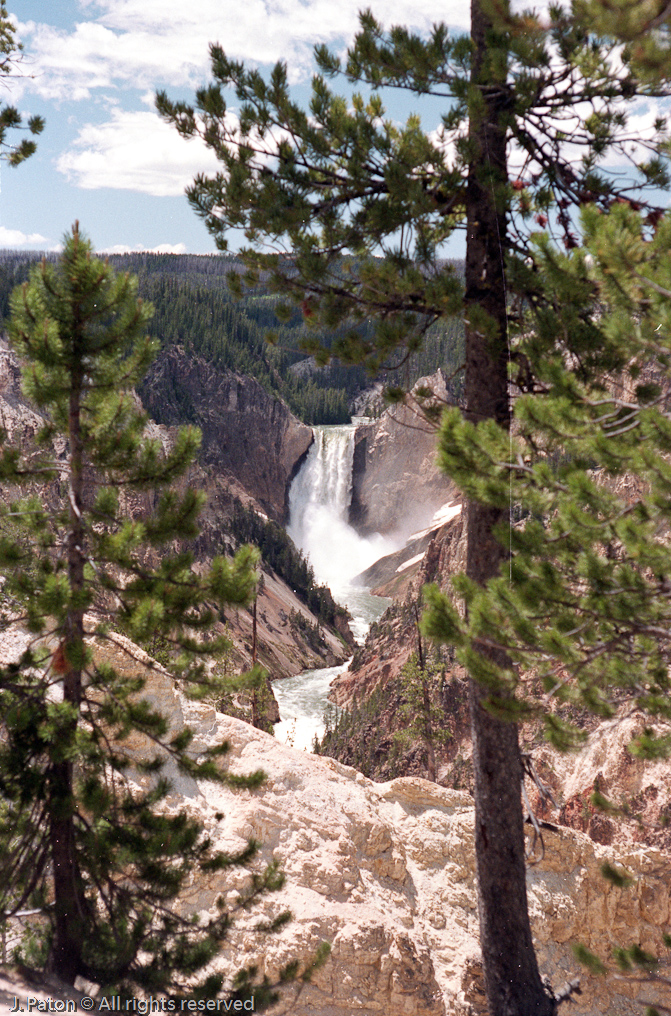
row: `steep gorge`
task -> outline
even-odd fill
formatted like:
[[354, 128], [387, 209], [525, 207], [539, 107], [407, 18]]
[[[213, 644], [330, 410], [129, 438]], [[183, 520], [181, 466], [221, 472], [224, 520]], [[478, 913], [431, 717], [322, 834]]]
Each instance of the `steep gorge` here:
[[[143, 392], [149, 412], [165, 422], [148, 424], [149, 434], [169, 446], [172, 426], [189, 421], [200, 427], [203, 435], [202, 453], [181, 482], [203, 490], [207, 499], [201, 518], [201, 532], [193, 547], [198, 560], [236, 549], [229, 525], [237, 504], [247, 505], [262, 517], [283, 521], [290, 482], [312, 441], [312, 430], [295, 419], [283, 403], [269, 396], [255, 380], [220, 369], [173, 346], [158, 356]], [[272, 568], [265, 566], [257, 604], [256, 635], [256, 657], [273, 677], [292, 675], [310, 667], [329, 665], [345, 660], [350, 652], [345, 625], [342, 633], [319, 622], [305, 603]], [[0, 346], [0, 419], [10, 441], [19, 443], [35, 434], [44, 421], [22, 394], [18, 363], [5, 344]], [[235, 672], [250, 666], [254, 652], [254, 622], [250, 610], [230, 611], [224, 623], [233, 647], [226, 666]], [[130, 515], [142, 515], [152, 494], [123, 494]], [[64, 444], [57, 444], [54, 449], [56, 457], [68, 454]], [[49, 504], [50, 487], [38, 491]], [[271, 717], [277, 714], [271, 705]]]
[[255, 379], [214, 365], [206, 360], [177, 346], [170, 346], [163, 349], [150, 368], [141, 389], [143, 403], [156, 422], [169, 427], [191, 422], [200, 428], [202, 436], [200, 463], [215, 475], [244, 490], [266, 514], [280, 522], [286, 521], [290, 483], [313, 440], [313, 430], [295, 418], [283, 402], [270, 396]]

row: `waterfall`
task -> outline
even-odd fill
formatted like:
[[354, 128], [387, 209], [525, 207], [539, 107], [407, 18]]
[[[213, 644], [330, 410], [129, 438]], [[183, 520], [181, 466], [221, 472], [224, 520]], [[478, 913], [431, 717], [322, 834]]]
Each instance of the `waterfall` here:
[[290, 511], [290, 525], [295, 524], [302, 533], [309, 525], [304, 514], [323, 508], [329, 508], [336, 517], [346, 522], [351, 498], [352, 470], [356, 426], [350, 425], [315, 428], [313, 444], [301, 469], [292, 484], [289, 497]]
[[290, 519], [288, 529], [289, 535], [309, 560], [318, 582], [329, 585], [337, 601], [348, 602], [353, 578], [379, 558], [395, 549], [396, 545], [378, 534], [363, 538], [347, 523], [352, 489], [352, 467], [356, 427], [352, 425], [315, 427], [315, 440], [301, 469], [292, 484], [289, 496]]
[[[377, 620], [390, 601], [374, 596], [366, 589], [352, 585], [352, 579], [380, 557], [397, 549], [399, 545], [377, 534], [368, 538], [360, 537], [347, 521], [352, 489], [352, 468], [356, 426], [352, 425], [315, 427], [315, 441], [289, 490], [290, 519], [287, 532], [309, 560], [318, 582], [329, 586], [336, 601], [348, 607], [352, 616], [350, 624], [355, 639], [362, 644], [372, 621]], [[323, 716], [330, 682], [348, 666], [344, 664], [337, 667], [309, 671], [292, 678], [277, 680], [273, 686], [283, 720], [275, 728], [276, 737], [299, 748], [309, 750], [315, 735], [321, 737], [324, 730]]]

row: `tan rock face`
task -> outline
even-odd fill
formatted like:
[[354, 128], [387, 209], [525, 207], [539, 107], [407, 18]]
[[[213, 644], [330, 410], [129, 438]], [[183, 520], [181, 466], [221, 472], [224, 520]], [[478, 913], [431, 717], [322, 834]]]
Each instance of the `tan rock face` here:
[[[390, 1016], [474, 1016], [480, 1004], [471, 799], [465, 792], [448, 790], [414, 777], [376, 784], [335, 761], [295, 751], [243, 723], [182, 700], [169, 676], [158, 671], [148, 681], [149, 696], [177, 725], [185, 719], [196, 728], [195, 748], [228, 739], [230, 770], [240, 773], [262, 768], [268, 776], [261, 791], [235, 791], [176, 778], [173, 806], [184, 805], [201, 816], [217, 845], [228, 850], [252, 836], [260, 841], [262, 860], [279, 859], [286, 874], [286, 887], [237, 922], [221, 957], [227, 972], [254, 961], [272, 980], [283, 964], [296, 957], [307, 959], [323, 939], [331, 942], [331, 957], [296, 999], [294, 989], [288, 989], [275, 1011], [300, 1016], [348, 1016], [353, 1010]], [[534, 934], [542, 971], [558, 987], [579, 971], [570, 949], [577, 940], [605, 959], [615, 943], [634, 943], [659, 952], [662, 930], [668, 929], [671, 906], [671, 867], [668, 856], [654, 849], [603, 847], [572, 829], [547, 834], [544, 862], [529, 869], [528, 887]], [[641, 1001], [663, 1001], [651, 986], [636, 989], [621, 981], [605, 981], [582, 973], [582, 992], [571, 1009], [578, 1016], [640, 1013]], [[209, 910], [220, 892], [232, 899], [236, 887], [228, 875], [195, 881], [185, 907]], [[280, 935], [264, 938], [252, 930], [261, 913], [269, 917], [289, 908], [295, 920]], [[619, 890], [603, 880], [599, 868], [606, 859], [634, 875], [633, 887]]]
[[[378, 420], [357, 429], [353, 466], [353, 484], [350, 523], [363, 534], [377, 532], [407, 536], [429, 524], [436, 510], [456, 496], [456, 487], [439, 471], [436, 461], [436, 431], [422, 419], [412, 402], [408, 405], [390, 407]], [[445, 380], [439, 372], [431, 377], [421, 380], [441, 398], [446, 399]]]
[[[616, 843], [629, 848], [642, 845], [652, 846], [671, 853], [671, 764], [666, 760], [647, 762], [633, 756], [627, 747], [650, 721], [642, 713], [634, 712], [596, 726], [581, 751], [568, 755], [562, 755], [546, 745], [533, 751], [537, 766], [543, 777], [552, 787], [560, 805], [559, 822], [584, 832], [595, 842], [607, 845]], [[611, 818], [596, 809], [590, 801], [594, 791], [598, 791], [616, 806], [625, 810], [628, 817]], [[550, 817], [550, 812], [537, 800], [534, 804], [541, 817]]]
[[[293, 750], [246, 724], [184, 699], [169, 674], [159, 668], [147, 672], [147, 657], [122, 637], [116, 636], [99, 651], [120, 670], [147, 674], [146, 697], [165, 714], [175, 732], [186, 722], [194, 729], [194, 752], [226, 739], [230, 744], [229, 767], [238, 774], [263, 768], [268, 778], [258, 791], [233, 790], [209, 783], [200, 784], [166, 767], [174, 787], [167, 806], [197, 814], [220, 849], [236, 849], [252, 836], [261, 842], [259, 864], [279, 859], [286, 875], [286, 886], [248, 913], [240, 913], [217, 964], [230, 976], [242, 966], [256, 963], [260, 974], [274, 980], [282, 966], [293, 959], [309, 960], [322, 940], [331, 942], [331, 956], [301, 993], [289, 986], [273, 1012], [301, 1016], [349, 1016], [353, 1011], [386, 1016], [486, 1016], [478, 951], [471, 798], [467, 793], [445, 789], [416, 777], [376, 784], [337, 762]], [[605, 959], [615, 944], [637, 943], [651, 952], [659, 951], [661, 936], [671, 920], [671, 867], [668, 856], [653, 848], [600, 846], [575, 830], [546, 833], [546, 853], [542, 863], [529, 868], [528, 889], [533, 931], [542, 972], [557, 988], [578, 972], [570, 944], [579, 941]], [[644, 1005], [664, 1002], [664, 989], [581, 974], [582, 993], [570, 1007], [575, 1016], [636, 1016]], [[247, 876], [238, 872], [195, 877], [181, 904], [187, 912], [209, 911], [221, 894], [232, 905]], [[603, 880], [599, 868], [605, 860], [628, 870], [635, 880], [629, 889], [618, 889]], [[254, 929], [260, 919], [272, 917], [289, 908], [295, 920], [277, 936], [265, 936]], [[0, 984], [0, 1014], [8, 1013], [22, 988]], [[147, 756], [148, 746], [139, 735], [125, 745], [131, 755]], [[3, 659], [21, 650], [20, 637], [2, 642]]]

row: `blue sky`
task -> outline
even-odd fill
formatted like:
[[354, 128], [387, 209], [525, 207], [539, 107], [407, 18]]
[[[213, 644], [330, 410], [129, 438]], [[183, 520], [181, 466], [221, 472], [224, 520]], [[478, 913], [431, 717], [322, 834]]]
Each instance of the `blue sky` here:
[[[371, 0], [167, 0], [8, 0], [24, 48], [23, 77], [4, 82], [4, 100], [16, 104], [22, 113], [43, 115], [47, 123], [35, 156], [17, 168], [0, 166], [0, 248], [54, 249], [76, 218], [99, 251], [151, 249], [207, 254], [215, 245], [182, 194], [195, 172], [215, 169], [214, 157], [196, 141], [186, 142], [160, 121], [153, 109], [154, 90], [164, 87], [173, 98], [192, 99], [196, 87], [208, 81], [208, 42], [219, 41], [230, 56], [264, 67], [285, 58], [298, 95], [306, 94], [312, 68], [312, 46], [323, 41], [341, 51], [357, 28], [357, 11]], [[436, 20], [445, 20], [457, 29], [467, 27], [469, 0], [387, 0], [382, 4], [370, 4], [386, 24], [402, 23], [424, 31]], [[412, 98], [389, 109], [401, 119], [414, 107]], [[423, 113], [427, 130], [436, 126], [440, 110], [429, 108]]]

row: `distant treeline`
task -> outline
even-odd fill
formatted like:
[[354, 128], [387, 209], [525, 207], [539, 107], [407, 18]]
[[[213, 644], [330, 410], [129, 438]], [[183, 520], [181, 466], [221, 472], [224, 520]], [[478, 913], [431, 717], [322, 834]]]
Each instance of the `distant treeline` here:
[[177, 344], [220, 367], [255, 377], [269, 393], [283, 399], [294, 413], [307, 424], [349, 422], [349, 401], [367, 384], [362, 368], [344, 368], [335, 364], [324, 370], [301, 377], [289, 368], [306, 357], [298, 348], [305, 328], [298, 316], [290, 324], [276, 327], [281, 339], [275, 347], [266, 342], [265, 335], [270, 327], [278, 325], [273, 312], [273, 297], [251, 295], [240, 301], [234, 299], [225, 289], [193, 284], [175, 276], [140, 276], [142, 296], [154, 304], [155, 312], [149, 328], [165, 345]]
[[[372, 383], [359, 366], [344, 366], [336, 360], [319, 369], [301, 348], [305, 340], [314, 340], [315, 332], [308, 330], [298, 309], [287, 322], [280, 322], [274, 312], [280, 298], [264, 293], [261, 286], [237, 300], [227, 290], [226, 275], [244, 270], [235, 256], [154, 254], [144, 252], [109, 256], [116, 269], [133, 272], [139, 277], [140, 295], [154, 304], [155, 312], [150, 331], [166, 346], [178, 344], [218, 366], [255, 377], [269, 393], [283, 399], [296, 416], [309, 425], [348, 423], [354, 399]], [[448, 375], [458, 370], [463, 356], [463, 326], [459, 320], [438, 321], [428, 332], [422, 347], [396, 374], [389, 372], [381, 379], [387, 384], [409, 387], [418, 379], [442, 367]], [[14, 286], [26, 280], [30, 264], [41, 255], [22, 252], [0, 251], [0, 315], [4, 320], [9, 312], [9, 297]], [[453, 393], [459, 396], [461, 381], [458, 375], [452, 384]], [[327, 348], [334, 337], [326, 334], [318, 336]], [[268, 344], [266, 336], [271, 329], [276, 335], [275, 345]], [[370, 322], [362, 328], [372, 330]]]

